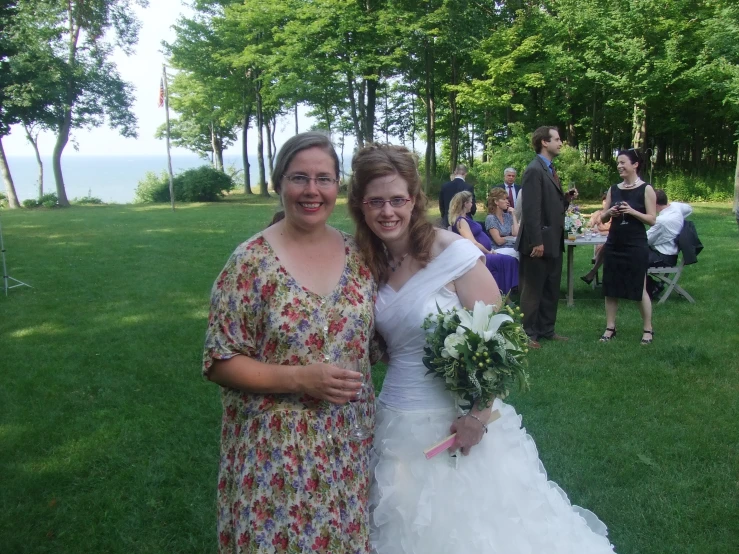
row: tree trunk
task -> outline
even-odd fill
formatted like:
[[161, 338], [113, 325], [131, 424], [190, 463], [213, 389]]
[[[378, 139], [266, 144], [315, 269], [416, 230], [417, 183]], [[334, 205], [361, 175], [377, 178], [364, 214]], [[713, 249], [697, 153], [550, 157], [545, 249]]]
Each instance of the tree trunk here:
[[74, 25], [73, 5], [69, 3], [67, 9], [69, 38], [67, 63], [70, 74], [68, 78], [66, 94], [66, 101], [62, 118], [58, 121], [57, 136], [52, 156], [52, 167], [54, 175], [59, 206], [66, 207], [70, 206], [67, 198], [61, 165], [61, 157], [69, 138], [72, 120], [72, 110], [77, 98], [74, 76], [76, 65], [76, 47], [81, 27]]
[[257, 153], [259, 172], [259, 177], [260, 195], [265, 196], [269, 196], [268, 186], [265, 175], [264, 154], [263, 136], [264, 118], [262, 107], [261, 86], [259, 83], [259, 79], [257, 79], [256, 84], [257, 122], [258, 131], [257, 146]]
[[348, 71], [346, 76], [348, 92], [350, 103], [350, 111], [357, 141], [357, 148], [362, 148], [365, 143], [363, 128], [360, 124], [360, 120], [358, 114], [353, 75], [352, 71]]
[[658, 139], [656, 147], [657, 151], [656, 161], [655, 165], [659, 167], [665, 167], [666, 163], [666, 152], [667, 144], [665, 138]]
[[[449, 136], [450, 150], [450, 173], [454, 173], [456, 167], [459, 161], [459, 114], [456, 102], [456, 97], [457, 93], [454, 91], [449, 92], [450, 122]], [[458, 85], [457, 74], [457, 63], [456, 56], [452, 54], [451, 63], [451, 85]]]
[[597, 127], [596, 120], [597, 98], [597, 81], [593, 88], [593, 100], [592, 115], [591, 126], [590, 145], [588, 154], [588, 158], [592, 163], [596, 158], [595, 150], [596, 148]]
[[295, 105], [295, 133], [296, 135], [299, 134], [298, 119], [298, 103], [296, 100]]
[[[265, 126], [267, 137], [267, 154], [268, 168], [270, 180], [273, 172], [273, 159], [272, 136], [272, 129], [271, 118], [267, 117], [265, 121]], [[274, 186], [274, 183], [271, 184]]]
[[2, 143], [2, 139], [0, 136], [0, 172], [2, 175], [8, 201], [8, 207], [12, 209], [21, 208], [17, 197], [9, 167], [7, 161]]
[[425, 94], [426, 116], [426, 142], [425, 165], [425, 192], [428, 192], [428, 188], [431, 182], [432, 177], [435, 173], [435, 122], [434, 118], [435, 112], [434, 101], [433, 78], [433, 59], [430, 45], [427, 40], [424, 50], [425, 74]]
[[52, 155], [52, 165], [55, 181], [58, 200], [58, 204], [65, 207], [70, 206], [66, 194], [61, 164], [61, 157], [64, 149], [68, 141], [71, 127], [71, 108], [65, 107], [63, 119], [59, 126], [57, 138], [54, 147]]
[[43, 179], [43, 164], [38, 147], [38, 134], [35, 138], [32, 134], [31, 130], [25, 122], [23, 125], [26, 135], [27, 140], [32, 144], [37, 162], [38, 168], [38, 196], [39, 201], [43, 195], [43, 190], [44, 186]]
[[250, 174], [250, 165], [248, 157], [248, 150], [247, 146], [249, 125], [251, 116], [251, 105], [247, 106], [244, 106], [244, 115], [242, 121], [242, 163], [244, 170], [244, 193], [251, 196], [253, 193], [251, 189]]
[[633, 110], [633, 129], [632, 148], [643, 150], [646, 145], [646, 107], [644, 104], [635, 102]]
[[376, 79], [366, 80], [367, 100], [366, 105], [366, 111], [364, 119], [365, 121], [365, 137], [368, 142], [374, 142], [374, 133], [376, 110], [376, 106], [378, 82]]
[[218, 135], [214, 124], [211, 122], [211, 142], [213, 157], [213, 164], [215, 169], [219, 171], [224, 172], [223, 156], [223, 150], [222, 141]]
[[272, 153], [270, 163], [270, 175], [273, 170], [273, 166], [278, 150], [277, 152], [276, 138], [275, 140], [277, 121], [277, 116], [273, 115], [271, 120], [272, 122], [271, 134], [272, 148]]
[[344, 156], [345, 140], [346, 134], [344, 129], [345, 129], [344, 125], [341, 125], [341, 138], [340, 161], [340, 178], [343, 180], [346, 174], [344, 165]]
[[737, 162], [736, 166], [735, 175], [734, 192], [735, 190], [734, 199], [733, 210], [736, 216], [738, 226], [739, 224], [739, 141], [737, 144]]

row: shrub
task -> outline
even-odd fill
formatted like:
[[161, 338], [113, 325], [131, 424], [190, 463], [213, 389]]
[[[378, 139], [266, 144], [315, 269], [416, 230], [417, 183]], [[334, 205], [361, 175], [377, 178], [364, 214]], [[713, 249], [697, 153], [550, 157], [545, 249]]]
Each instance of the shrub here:
[[656, 188], [663, 188], [670, 200], [693, 202], [702, 201], [710, 201], [721, 202], [733, 199], [734, 191], [733, 173], [729, 171], [723, 172], [715, 172], [705, 175], [692, 175], [677, 170], [673, 170], [663, 174], [657, 173], [654, 179]]
[[101, 199], [89, 195], [87, 196], [73, 199], [71, 203], [82, 205], [101, 205], [105, 203]]
[[39, 208], [37, 207], [53, 208], [58, 205], [58, 198], [55, 193], [43, 194], [40, 199], [27, 199], [22, 202], [22, 205], [27, 208]]
[[7, 206], [7, 198], [4, 194], [0, 192], [0, 208], [3, 208]]
[[223, 197], [225, 193], [233, 189], [234, 183], [230, 176], [209, 166], [202, 166], [198, 168], [187, 170], [175, 177], [174, 182], [175, 198], [177, 201], [190, 202], [209, 202], [216, 201]]
[[139, 182], [135, 192], [134, 203], [148, 203], [169, 202], [169, 180], [167, 171], [163, 171], [159, 176], [153, 172], [147, 172], [144, 177]]
[[55, 208], [58, 204], [58, 196], [54, 193], [51, 193], [42, 195], [38, 202], [39, 205], [48, 208]]
[[[175, 176], [173, 182], [175, 200], [179, 202], [209, 202], [216, 201], [223, 197], [225, 193], [233, 189], [234, 183], [231, 177], [206, 165], [201, 167], [187, 170]], [[169, 188], [169, 178], [167, 173], [163, 172], [158, 176], [152, 172], [148, 172], [138, 185], [135, 195], [135, 203], [158, 203], [170, 201]]]

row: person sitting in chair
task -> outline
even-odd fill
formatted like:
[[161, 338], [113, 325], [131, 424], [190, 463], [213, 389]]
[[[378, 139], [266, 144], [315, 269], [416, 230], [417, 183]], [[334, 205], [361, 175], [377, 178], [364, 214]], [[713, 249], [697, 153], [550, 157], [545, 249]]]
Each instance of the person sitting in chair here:
[[678, 246], [677, 239], [683, 227], [685, 219], [692, 213], [692, 207], [687, 204], [676, 202], [669, 202], [664, 189], [656, 189], [656, 207], [657, 213], [656, 224], [647, 231], [647, 237], [650, 250], [650, 267], [674, 267], [677, 263]]
[[[663, 189], [655, 189], [657, 214], [656, 223], [647, 232], [648, 243], [650, 248], [649, 257], [649, 267], [673, 267], [677, 265], [678, 249], [677, 239], [683, 227], [686, 217], [692, 213], [692, 207], [687, 204], [676, 202], [669, 202], [666, 193]], [[659, 294], [664, 287], [664, 283], [648, 276], [647, 281], [647, 292], [652, 298]]]

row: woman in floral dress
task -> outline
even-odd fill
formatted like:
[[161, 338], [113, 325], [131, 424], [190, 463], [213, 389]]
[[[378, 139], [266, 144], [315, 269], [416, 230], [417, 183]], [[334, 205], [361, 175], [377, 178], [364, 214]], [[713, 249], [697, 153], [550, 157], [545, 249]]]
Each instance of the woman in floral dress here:
[[373, 304], [375, 285], [352, 238], [326, 224], [338, 194], [339, 161], [329, 139], [318, 133], [304, 133], [290, 139], [279, 153], [272, 179], [285, 207], [285, 218], [237, 247], [213, 286], [203, 365], [204, 376], [221, 386], [223, 409], [218, 497], [219, 553], [244, 554], [323, 552], [354, 554], [369, 552], [368, 537], [369, 439], [357, 443], [347, 439], [348, 428], [357, 418], [372, 429], [374, 425], [374, 393], [370, 384], [362, 389], [357, 363], [369, 371], [369, 342], [374, 333]]

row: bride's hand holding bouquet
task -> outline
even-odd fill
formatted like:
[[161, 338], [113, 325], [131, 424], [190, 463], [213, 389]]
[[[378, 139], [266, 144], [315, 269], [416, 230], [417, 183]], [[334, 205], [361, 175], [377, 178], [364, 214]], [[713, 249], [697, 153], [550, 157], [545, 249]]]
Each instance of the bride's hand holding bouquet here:
[[427, 332], [423, 361], [429, 373], [444, 379], [446, 388], [452, 393], [459, 406], [469, 411], [452, 425], [451, 431], [458, 435], [448, 438], [426, 451], [427, 459], [448, 448], [461, 447], [463, 455], [469, 453], [469, 449], [480, 441], [487, 428], [487, 423], [497, 418], [497, 411], [491, 413], [494, 398], [506, 398], [515, 385], [521, 390], [528, 389], [528, 377], [525, 370], [528, 338], [522, 327], [520, 308], [514, 310], [508, 306], [499, 311], [495, 307], [478, 301], [472, 310], [455, 308], [447, 313], [438, 308], [438, 313], [429, 315], [422, 326]]

